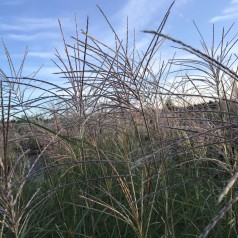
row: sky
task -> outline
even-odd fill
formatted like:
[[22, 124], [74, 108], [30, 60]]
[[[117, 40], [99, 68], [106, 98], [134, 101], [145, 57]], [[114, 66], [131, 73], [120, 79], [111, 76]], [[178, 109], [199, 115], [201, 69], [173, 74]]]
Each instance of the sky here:
[[[101, 8], [111, 23], [118, 34], [123, 37], [126, 32], [126, 22], [127, 16], [129, 23], [129, 32], [132, 36], [135, 29], [136, 34], [137, 48], [142, 51], [145, 49], [151, 37], [142, 30], [156, 30], [172, 1], [168, 0], [113, 0], [42, 0], [38, 1], [30, 0], [0, 0], [0, 36], [9, 50], [13, 62], [16, 68], [20, 66], [26, 47], [30, 50], [29, 51], [25, 65], [24, 77], [30, 75], [42, 67], [37, 77], [43, 80], [51, 80], [56, 82], [58, 76], [52, 76], [52, 73], [59, 71], [51, 59], [55, 59], [55, 48], [63, 53], [63, 45], [58, 22], [60, 18], [66, 40], [70, 42], [71, 36], [75, 35], [75, 15], [77, 16], [79, 29], [85, 29], [87, 15], [89, 18], [89, 34], [108, 45], [112, 44], [113, 40], [113, 35], [105, 19], [99, 10], [97, 5]], [[215, 25], [217, 34], [221, 34], [222, 27], [227, 28], [238, 19], [238, 0], [177, 0], [174, 5], [164, 31], [164, 33], [181, 40], [195, 47], [200, 48], [200, 40], [199, 35], [194, 25], [193, 20], [197, 25], [208, 43], [211, 43], [212, 29], [213, 24]], [[5, 57], [3, 44], [0, 43], [0, 69], [8, 72], [6, 55]], [[161, 50], [165, 58], [170, 56], [174, 50], [168, 41]], [[236, 23], [232, 31], [237, 32], [237, 25]]]

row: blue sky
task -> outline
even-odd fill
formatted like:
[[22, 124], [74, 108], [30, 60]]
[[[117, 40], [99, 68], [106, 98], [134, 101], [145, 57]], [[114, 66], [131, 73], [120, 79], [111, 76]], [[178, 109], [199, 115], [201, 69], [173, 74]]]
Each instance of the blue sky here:
[[[48, 78], [52, 80], [58, 80], [49, 74], [59, 71], [50, 60], [54, 58], [55, 48], [62, 52], [64, 51], [58, 24], [58, 18], [61, 20], [66, 39], [70, 41], [70, 36], [74, 35], [74, 16], [77, 15], [78, 19], [78, 25], [80, 29], [85, 29], [86, 17], [89, 16], [89, 34], [109, 45], [113, 43], [113, 36], [105, 20], [96, 5], [98, 4], [103, 10], [120, 36], [125, 35], [126, 29], [126, 18], [129, 17], [129, 29], [131, 33], [136, 29], [137, 43], [139, 50], [144, 50], [151, 36], [142, 32], [144, 30], [155, 30], [159, 25], [168, 7], [172, 1], [168, 0], [122, 0], [118, 1], [100, 0], [43, 0], [39, 1], [29, 0], [0, 0], [0, 35], [9, 49], [14, 63], [16, 67], [19, 65], [24, 54], [26, 47], [30, 48], [25, 67], [25, 73], [29, 75], [43, 65], [43, 67], [37, 77], [45, 80]], [[215, 24], [218, 33], [221, 32], [222, 27], [228, 27], [238, 19], [238, 0], [177, 0], [173, 8], [169, 19], [165, 29], [165, 33], [171, 36], [179, 39], [199, 48], [199, 36], [192, 22], [195, 21], [207, 41], [211, 41], [212, 31], [212, 25]], [[0, 68], [7, 71], [6, 64], [7, 61], [1, 44], [0, 49]], [[169, 57], [173, 50], [169, 42], [162, 48], [164, 57]], [[237, 33], [237, 23], [233, 30]]]

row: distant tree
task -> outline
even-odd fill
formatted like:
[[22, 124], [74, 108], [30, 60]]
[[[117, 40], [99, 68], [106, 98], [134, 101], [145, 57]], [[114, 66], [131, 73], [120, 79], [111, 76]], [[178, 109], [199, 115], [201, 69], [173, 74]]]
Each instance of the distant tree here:
[[167, 109], [171, 111], [175, 111], [177, 108], [174, 104], [171, 98], [169, 98], [166, 103], [165, 105]]

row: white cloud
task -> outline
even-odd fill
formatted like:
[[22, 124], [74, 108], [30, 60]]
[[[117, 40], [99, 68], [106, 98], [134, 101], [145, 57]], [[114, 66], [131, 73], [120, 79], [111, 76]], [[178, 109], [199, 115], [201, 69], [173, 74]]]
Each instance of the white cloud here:
[[29, 52], [28, 55], [28, 57], [33, 57], [42, 58], [46, 59], [44, 58], [53, 58], [55, 53], [51, 52], [42, 52], [32, 51], [34, 52]]
[[1, 5], [16, 6], [21, 5], [26, 2], [24, 1], [26, 0], [2, 0], [0, 3]]
[[[123, 43], [124, 47], [126, 44], [127, 20], [127, 16], [128, 18], [129, 45], [133, 43], [134, 31], [135, 29], [137, 45], [140, 48], [145, 45], [146, 40], [148, 42], [148, 36], [140, 32], [148, 28], [150, 29], [154, 29], [158, 27], [165, 11], [168, 9], [169, 4], [167, 4], [168, 0], [151, 0], [148, 5], [148, 0], [127, 0], [120, 10], [119, 8], [116, 14], [108, 18], [115, 30], [121, 41], [123, 38]], [[91, 27], [90, 33], [93, 32], [93, 35], [97, 35], [97, 38], [107, 45], [113, 48], [115, 44], [115, 37], [113, 33], [110, 29], [106, 22], [102, 27], [103, 22], [98, 24], [102, 25], [100, 31], [98, 25]], [[159, 11], [163, 14], [158, 14]], [[138, 42], [139, 39], [141, 42]], [[141, 40], [141, 36], [143, 39]], [[157, 19], [157, 21], [154, 20]]]
[[41, 33], [29, 34], [8, 34], [3, 37], [7, 39], [12, 39], [18, 41], [22, 41], [26, 42], [35, 41], [43, 40], [56, 39], [60, 39], [60, 35], [58, 33], [50, 32], [39, 32]]
[[[47, 66], [43, 65], [40, 69], [38, 65], [36, 66], [32, 66], [26, 65], [23, 70], [23, 76], [30, 77], [32, 77], [34, 74], [35, 76], [35, 78], [48, 81], [48, 80], [53, 83], [54, 80], [59, 80], [59, 76], [54, 74], [60, 71], [57, 67], [53, 65], [53, 62], [52, 64]], [[36, 73], [37, 71], [37, 75]], [[61, 81], [63, 81], [62, 79]]]
[[195, 0], [179, 0], [177, 1], [176, 2], [176, 6], [179, 6], [187, 4]]
[[[0, 23], [0, 30], [7, 31], [14, 31], [12, 30], [19, 31], [25, 31], [23, 32], [40, 30], [49, 29], [53, 29], [58, 30], [59, 28], [58, 18], [38, 18], [24, 17], [20, 17], [18, 18], [12, 18], [10, 24], [8, 19], [8, 23], [3, 23], [5, 22]], [[72, 22], [67, 18], [63, 18], [61, 21], [64, 23], [63, 26], [65, 28], [72, 28]]]
[[225, 9], [224, 12], [225, 14], [229, 14], [236, 13], [238, 12], [238, 5], [231, 7]]
[[[45, 48], [45, 51], [31, 51], [31, 48], [27, 53], [27, 59], [31, 57], [38, 58], [39, 58], [41, 63], [42, 59], [46, 59], [50, 61], [51, 59], [55, 58], [55, 52], [49, 50], [47, 53]], [[11, 58], [15, 60], [22, 60], [25, 54], [25, 52], [21, 52], [23, 53], [11, 53]], [[0, 55], [0, 59], [6, 59], [6, 55], [3, 53], [1, 54]]]
[[223, 14], [222, 14], [218, 16], [216, 16], [210, 19], [209, 22], [214, 23], [223, 21], [232, 20], [236, 20], [238, 17], [238, 0], [232, 0], [230, 3], [231, 6], [226, 8], [223, 10]]
[[236, 19], [238, 17], [238, 13], [234, 13], [236, 14], [230, 14], [218, 16], [214, 17], [209, 20], [210, 23], [214, 23], [228, 20]]
[[129, 25], [133, 27], [134, 28], [139, 29], [141, 30], [153, 20], [155, 16], [155, 14], [158, 14], [159, 10], [164, 4], [167, 0], [163, 0], [157, 1], [159, 0], [152, 0], [148, 5], [148, 0], [129, 0], [125, 6], [118, 12], [117, 17], [120, 21], [123, 26], [123, 30], [125, 29], [125, 25], [122, 21], [126, 20], [128, 15], [129, 23]]

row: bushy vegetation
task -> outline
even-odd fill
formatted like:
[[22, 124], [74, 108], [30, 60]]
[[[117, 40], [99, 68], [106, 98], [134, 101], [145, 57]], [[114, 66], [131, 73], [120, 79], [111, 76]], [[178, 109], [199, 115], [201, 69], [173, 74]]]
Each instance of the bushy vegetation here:
[[[79, 37], [78, 28], [71, 44], [67, 43], [60, 25], [65, 51], [64, 57], [56, 52], [59, 75], [66, 84], [61, 86], [34, 78], [27, 78], [22, 75], [23, 63], [19, 71], [15, 69], [6, 46], [5, 49], [12, 75], [7, 77], [1, 70], [0, 100], [1, 110], [1, 150], [0, 171], [1, 175], [0, 188], [0, 237], [98, 237], [137, 237], [141, 238], [150, 237], [238, 237], [238, 214], [236, 189], [238, 149], [237, 145], [238, 107], [236, 60], [237, 56], [232, 54], [232, 50], [237, 42], [237, 37], [228, 38], [230, 29], [222, 31], [220, 43], [209, 48], [201, 36], [202, 50], [198, 50], [173, 38], [162, 34], [165, 23], [170, 13], [170, 8], [156, 31], [147, 31], [153, 39], [141, 55], [136, 49], [136, 42], [130, 51], [129, 31], [124, 42], [109, 24], [115, 37], [115, 47], [111, 48], [89, 35], [89, 24]], [[167, 62], [157, 60], [161, 45], [167, 40], [173, 41], [177, 48], [191, 54], [191, 60], [172, 58]], [[26, 97], [28, 90], [37, 92], [38, 97]]]

